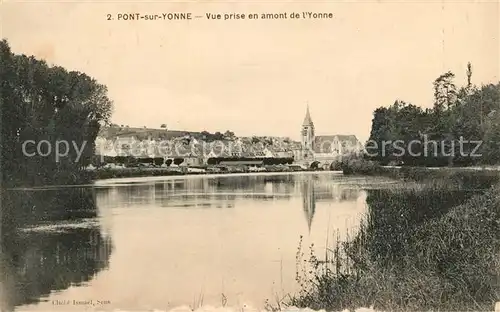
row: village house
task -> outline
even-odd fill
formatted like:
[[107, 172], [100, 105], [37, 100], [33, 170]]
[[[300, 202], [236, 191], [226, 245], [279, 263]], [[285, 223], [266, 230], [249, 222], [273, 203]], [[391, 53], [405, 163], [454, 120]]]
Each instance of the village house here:
[[169, 130], [163, 129], [116, 127], [104, 128], [96, 139], [96, 154], [109, 157], [120, 156], [133, 156], [137, 158], [163, 158], [164, 163], [176, 163], [182, 166], [189, 166], [194, 167], [203, 166], [214, 162], [209, 159], [215, 159], [219, 162], [223, 160], [226, 165], [230, 164], [241, 166], [258, 166], [264, 163], [263, 159], [290, 159], [294, 158], [293, 149], [294, 143], [287, 138], [269, 137], [258, 138], [254, 137], [241, 138], [237, 137], [213, 141], [205, 141], [203, 137], [193, 132], [181, 131], [176, 131], [172, 134]]

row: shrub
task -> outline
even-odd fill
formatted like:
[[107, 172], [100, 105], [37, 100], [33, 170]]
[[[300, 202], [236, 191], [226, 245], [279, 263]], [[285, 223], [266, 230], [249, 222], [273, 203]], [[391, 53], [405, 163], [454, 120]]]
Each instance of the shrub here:
[[335, 161], [330, 164], [330, 170], [335, 171], [340, 171], [344, 170], [342, 168], [342, 162], [340, 161]]
[[375, 175], [380, 173], [382, 167], [376, 161], [366, 160], [360, 157], [350, 157], [342, 160], [340, 166], [344, 174], [349, 175], [357, 174], [366, 175]]

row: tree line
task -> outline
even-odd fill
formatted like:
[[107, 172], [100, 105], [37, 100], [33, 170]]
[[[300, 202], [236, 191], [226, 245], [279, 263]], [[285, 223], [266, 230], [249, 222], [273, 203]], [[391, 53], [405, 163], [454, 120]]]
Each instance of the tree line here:
[[471, 83], [472, 67], [468, 62], [467, 69], [467, 83], [461, 87], [457, 87], [454, 81], [455, 76], [451, 71], [441, 75], [433, 82], [434, 96], [433, 107], [425, 109], [398, 99], [390, 107], [379, 107], [374, 112], [370, 137], [366, 147], [370, 159], [378, 161], [384, 165], [391, 164], [421, 166], [456, 166], [500, 164], [500, 83], [477, 86]]
[[[178, 165], [184, 163], [185, 159], [177, 157], [165, 159], [162, 157], [150, 157], [138, 158], [131, 156], [103, 156], [95, 155], [92, 159], [92, 164], [96, 167], [101, 167], [106, 164], [118, 164], [130, 167], [138, 166], [140, 164], [152, 164], [158, 166], [165, 164], [165, 165], [169, 166], [173, 164]], [[288, 157], [284, 158], [278, 157], [236, 157], [212, 157], [207, 159], [207, 165], [217, 165], [224, 161], [262, 161], [264, 165], [279, 165], [292, 164], [294, 160], [293, 157]]]
[[[84, 168], [90, 163], [94, 152], [95, 139], [101, 126], [108, 123], [112, 110], [112, 102], [107, 95], [107, 88], [88, 75], [77, 71], [69, 71], [59, 66], [50, 66], [43, 60], [39, 60], [32, 56], [14, 54], [7, 41], [0, 41], [0, 99], [1, 133], [0, 150], [2, 185], [31, 185], [76, 182]], [[61, 141], [69, 142], [70, 146], [65, 157], [55, 160], [54, 147]], [[78, 152], [73, 146], [81, 147], [81, 156], [77, 158]], [[33, 142], [30, 150], [26, 150], [28, 140]], [[35, 145], [42, 140], [47, 144]]]

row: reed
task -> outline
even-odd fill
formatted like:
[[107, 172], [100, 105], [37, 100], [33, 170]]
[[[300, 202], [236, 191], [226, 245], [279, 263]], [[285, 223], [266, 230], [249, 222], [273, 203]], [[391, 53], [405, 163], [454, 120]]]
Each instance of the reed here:
[[348, 239], [342, 242], [337, 237], [335, 245], [327, 249], [324, 258], [317, 258], [312, 245], [307, 256], [303, 251], [300, 242], [297, 254], [297, 279], [302, 289], [286, 301], [287, 305], [316, 309], [339, 310], [373, 306], [376, 310], [393, 311], [422, 311], [426, 310], [447, 311], [476, 311], [480, 310], [491, 311], [500, 297], [500, 184], [485, 189], [472, 191], [458, 188], [452, 190], [440, 187], [436, 184], [427, 184], [417, 188], [369, 191], [367, 202], [370, 209], [356, 234], [348, 234]]

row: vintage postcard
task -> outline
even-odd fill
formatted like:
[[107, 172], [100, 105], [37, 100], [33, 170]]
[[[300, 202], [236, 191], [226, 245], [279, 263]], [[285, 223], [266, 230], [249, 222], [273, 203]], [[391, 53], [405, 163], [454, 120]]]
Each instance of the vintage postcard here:
[[243, 311], [500, 311], [500, 1], [388, 1], [384, 0], [292, 1], [152, 1], [0, 0], [0, 308], [1, 312], [90, 311]]

